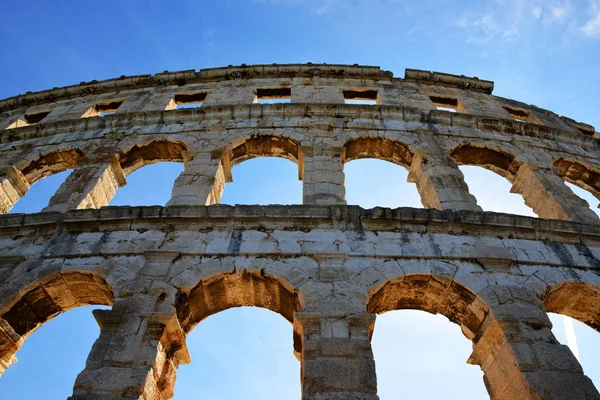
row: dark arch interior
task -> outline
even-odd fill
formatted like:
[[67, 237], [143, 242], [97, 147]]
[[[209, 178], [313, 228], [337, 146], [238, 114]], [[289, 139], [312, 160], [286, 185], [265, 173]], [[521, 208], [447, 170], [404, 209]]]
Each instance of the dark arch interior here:
[[455, 160], [458, 165], [470, 165], [479, 166], [490, 170], [512, 181], [518, 171], [520, 164], [513, 155], [503, 151], [482, 146], [470, 144], [464, 144], [456, 147], [450, 152], [450, 156]]
[[236, 145], [230, 150], [231, 164], [234, 166], [246, 160], [258, 157], [280, 157], [298, 163], [298, 143], [286, 137], [275, 135], [256, 135], [248, 138], [241, 143]]
[[302, 310], [297, 293], [293, 290], [285, 286], [275, 278], [258, 271], [243, 271], [236, 273], [223, 274], [201, 280], [189, 293], [180, 293], [177, 304], [177, 314], [184, 331], [188, 332], [192, 330], [194, 326], [204, 319], [211, 315], [233, 307], [252, 306], [265, 308], [280, 314], [289, 321], [293, 322], [293, 312]]
[[578, 186], [592, 193], [596, 198], [600, 199], [600, 171], [592, 167], [579, 162], [578, 161], [561, 158], [554, 161], [554, 170], [559, 176], [563, 177], [566, 181]]
[[401, 142], [385, 138], [362, 137], [350, 140], [344, 146], [346, 150], [345, 157], [345, 162], [363, 158], [374, 158], [387, 161], [409, 168], [412, 162], [413, 154], [406, 144]]
[[41, 155], [21, 168], [20, 169], [27, 181], [30, 185], [50, 175], [74, 168], [78, 165], [79, 159], [83, 156], [83, 152], [80, 149], [72, 148], [49, 152]]
[[37, 284], [17, 300], [9, 309], [2, 313], [1, 317], [9, 324], [15, 332], [21, 336], [27, 336], [45, 322], [62, 312], [84, 305], [112, 305], [114, 300], [112, 288], [102, 277], [90, 272], [80, 272], [75, 271], [55, 275]]
[[371, 295], [367, 308], [367, 312], [380, 314], [385, 312], [394, 310], [411, 309], [424, 311], [434, 314], [442, 314], [451, 321], [461, 326], [465, 335], [470, 331], [470, 340], [475, 335], [488, 312], [487, 307], [475, 294], [465, 287], [445, 277], [434, 275], [409, 275], [402, 278], [389, 280]]
[[566, 315], [575, 319], [589, 326], [600, 333], [600, 287], [588, 283], [580, 282], [564, 282], [549, 289], [542, 299], [546, 310], [548, 312]]
[[125, 154], [121, 155], [120, 160], [121, 167], [126, 175], [146, 165], [158, 162], [165, 161], [184, 162], [184, 152], [187, 151], [187, 147], [183, 142], [161, 139], [145, 143], [136, 145]]

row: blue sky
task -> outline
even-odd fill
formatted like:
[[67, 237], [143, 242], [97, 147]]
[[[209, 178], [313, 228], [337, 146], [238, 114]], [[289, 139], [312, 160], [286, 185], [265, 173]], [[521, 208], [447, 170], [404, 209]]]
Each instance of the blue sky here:
[[[185, 1], [164, 2], [148, 1], [40, 1], [0, 3], [2, 50], [0, 57], [0, 98], [37, 90], [119, 76], [224, 66], [233, 64], [314, 62], [378, 65], [401, 77], [407, 67], [482, 77], [496, 82], [494, 94], [520, 100], [599, 127], [600, 117], [597, 89], [600, 85], [600, 0], [515, 0], [473, 1], [327, 0]], [[282, 317], [266, 310], [242, 308], [216, 314], [197, 326], [188, 337], [193, 363], [179, 368], [175, 399], [300, 399], [299, 364], [292, 354], [292, 328]], [[381, 399], [418, 398], [476, 399], [487, 398], [479, 367], [466, 365], [471, 343], [461, 335], [459, 327], [442, 317], [414, 311], [397, 311], [378, 317], [373, 341]], [[0, 380], [1, 399], [63, 399], [71, 393], [72, 385], [98, 332], [89, 308], [80, 308], [57, 317], [35, 332], [17, 355], [20, 361], [9, 369]], [[234, 182], [227, 185], [222, 202], [229, 204], [288, 204], [301, 202], [301, 188], [294, 163], [276, 158], [246, 161], [233, 169]], [[345, 166], [348, 203], [365, 206], [421, 206], [413, 184], [406, 184], [406, 171], [401, 167], [374, 160], [357, 160]], [[143, 168], [128, 176], [128, 185], [120, 190], [111, 204], [165, 204], [182, 164], [161, 163]], [[509, 194], [509, 183], [492, 173], [476, 168], [463, 168], [468, 185], [484, 209], [532, 215], [519, 196]], [[575, 327], [580, 358], [586, 372], [600, 386], [600, 364], [591, 357], [600, 350], [599, 334], [576, 322]], [[39, 212], [69, 172], [49, 177], [35, 184], [12, 212]], [[563, 318], [553, 318], [557, 338], [566, 343]], [[595, 210], [599, 201], [588, 198]], [[376, 186], [365, 192], [366, 184]]]

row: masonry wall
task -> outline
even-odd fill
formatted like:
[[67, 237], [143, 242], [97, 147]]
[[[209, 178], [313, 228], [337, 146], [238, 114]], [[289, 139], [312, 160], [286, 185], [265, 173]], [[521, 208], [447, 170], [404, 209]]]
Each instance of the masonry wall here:
[[[493, 82], [460, 76], [407, 69], [403, 80], [372, 66], [306, 65], [246, 66], [121, 78], [28, 94], [0, 101], [0, 211], [7, 213], [37, 180], [69, 168], [74, 170], [43, 212], [29, 215], [11, 214], [0, 217], [0, 373], [16, 360], [17, 349], [36, 328], [59, 313], [84, 304], [106, 304], [113, 308], [94, 312], [102, 330], [75, 385], [72, 399], [167, 399], [173, 395], [177, 366], [191, 361], [185, 345], [186, 334], [208, 316], [231, 307], [260, 306], [282, 314], [294, 327], [294, 350], [302, 365], [303, 399], [377, 399], [377, 386], [370, 340], [378, 313], [407, 308], [442, 314], [459, 325], [474, 347], [470, 362], [481, 366], [491, 399], [596, 399], [600, 396], [568, 348], [559, 344], [552, 334], [546, 312], [564, 313], [600, 330], [600, 233], [597, 215], [563, 183], [571, 182], [600, 197], [597, 131], [592, 127], [538, 108], [492, 95]], [[234, 165], [258, 156], [284, 157], [296, 163], [303, 186], [303, 206], [218, 206]], [[344, 163], [369, 156], [406, 167], [426, 209], [363, 209], [345, 204]], [[166, 207], [106, 207], [132, 171], [159, 161], [178, 161], [185, 164]], [[458, 165], [478, 165], [504, 176], [540, 219], [483, 212], [466, 186]], [[289, 98], [289, 104], [255, 104], [259, 99]], [[345, 100], [370, 99], [373, 105], [345, 104]], [[198, 108], [177, 109], [193, 102]]]

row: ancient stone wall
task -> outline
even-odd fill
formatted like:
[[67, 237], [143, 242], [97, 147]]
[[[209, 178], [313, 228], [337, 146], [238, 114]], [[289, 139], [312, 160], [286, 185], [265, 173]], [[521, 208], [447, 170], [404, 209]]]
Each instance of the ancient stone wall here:
[[[0, 216], [0, 373], [16, 360], [15, 354], [28, 335], [57, 314], [88, 303], [110, 305], [112, 309], [93, 312], [102, 330], [75, 385], [71, 399], [167, 399], [172, 397], [177, 366], [190, 361], [185, 336], [206, 317], [231, 307], [256, 306], [276, 311], [294, 325], [294, 351], [301, 363], [302, 399], [378, 399], [375, 366], [370, 342], [377, 314], [397, 309], [416, 309], [444, 315], [459, 326], [474, 348], [469, 362], [481, 366], [491, 399], [599, 399], [598, 393], [569, 349], [555, 340], [546, 312], [563, 313], [600, 330], [600, 220], [564, 183], [572, 182], [600, 198], [599, 134], [593, 127], [523, 103], [493, 96], [491, 81], [426, 71], [406, 70], [404, 80], [376, 67], [308, 64], [244, 66], [127, 77], [26, 94], [0, 101], [0, 210], [6, 214], [37, 180], [68, 169], [75, 169], [41, 213]], [[232, 167], [252, 157], [283, 157], [296, 163], [303, 186], [303, 205], [218, 206]], [[386, 160], [407, 168], [426, 209], [363, 209], [345, 204], [344, 162], [366, 157]], [[106, 207], [129, 174], [144, 165], [174, 160], [185, 163], [166, 207]], [[482, 212], [465, 183], [458, 165], [478, 165], [504, 176], [540, 218]], [[288, 104], [256, 104], [262, 100], [284, 98]], [[372, 100], [372, 105], [344, 103], [355, 99]], [[192, 103], [202, 107], [177, 109]]]

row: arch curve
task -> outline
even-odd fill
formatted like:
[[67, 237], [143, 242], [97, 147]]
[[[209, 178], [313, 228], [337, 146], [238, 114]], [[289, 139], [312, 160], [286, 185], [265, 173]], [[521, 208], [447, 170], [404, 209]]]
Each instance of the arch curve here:
[[568, 182], [573, 184], [591, 193], [596, 198], [600, 199], [600, 169], [594, 167], [586, 163], [562, 157], [555, 160], [553, 163], [555, 173], [560, 176]]
[[286, 159], [298, 164], [299, 143], [291, 138], [281, 135], [252, 135], [237, 141], [230, 146], [229, 154], [232, 166], [237, 165], [249, 159], [260, 157], [278, 157]]
[[134, 171], [144, 166], [155, 163], [165, 161], [180, 162], [184, 162], [185, 157], [185, 153], [188, 149], [187, 145], [181, 141], [169, 139], [157, 139], [134, 145], [120, 156], [119, 162], [125, 174], [128, 175]]
[[343, 145], [346, 151], [345, 156], [345, 162], [351, 161], [364, 158], [374, 158], [390, 162], [408, 168], [410, 167], [414, 153], [408, 145], [398, 140], [380, 137], [359, 137], [348, 141]]
[[425, 311], [429, 313], [443, 315], [453, 322], [459, 325], [467, 338], [472, 340], [475, 336], [489, 311], [488, 305], [472, 291], [460, 283], [447, 277], [434, 274], [416, 274], [388, 279], [376, 289], [372, 291], [367, 306], [367, 312], [379, 314], [394, 310], [411, 309]]
[[30, 185], [48, 176], [70, 169], [74, 168], [79, 165], [80, 160], [84, 155], [83, 151], [78, 148], [66, 148], [53, 150], [40, 154], [32, 159], [23, 163], [17, 167]]
[[114, 298], [112, 289], [108, 282], [98, 274], [87, 271], [70, 271], [52, 275], [29, 285], [12, 298], [0, 305], [0, 377], [10, 364], [16, 362], [15, 355], [23, 343], [23, 341], [43, 324], [59, 314], [80, 306], [93, 305], [102, 305], [113, 306]]
[[459, 165], [472, 165], [485, 168], [502, 176], [512, 182], [521, 165], [514, 155], [506, 151], [488, 146], [476, 144], [469, 143], [459, 145], [450, 150], [449, 154], [455, 161]]
[[20, 291], [20, 295], [11, 299], [0, 307], [1, 312], [0, 317], [9, 323], [13, 330], [22, 337], [30, 334], [43, 324], [60, 313], [80, 306], [91, 305], [103, 305], [112, 306], [114, 301], [113, 289], [103, 277], [93, 272], [87, 271], [70, 271], [52, 275], [42, 280], [37, 281]]
[[542, 297], [542, 300], [546, 311], [565, 315], [573, 318], [589, 326], [600, 333], [600, 286], [595, 285], [590, 283], [574, 281], [569, 281], [560, 283], [550, 287]]
[[251, 271], [243, 270], [237, 272], [223, 273], [203, 279], [188, 292], [180, 292], [177, 301], [177, 316], [184, 330], [187, 334], [200, 322], [209, 316], [233, 307], [254, 306], [268, 309], [281, 315], [290, 322], [293, 322], [293, 313], [302, 310], [297, 291], [280, 279], [260, 271]]

